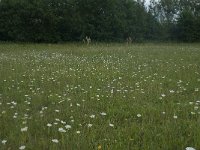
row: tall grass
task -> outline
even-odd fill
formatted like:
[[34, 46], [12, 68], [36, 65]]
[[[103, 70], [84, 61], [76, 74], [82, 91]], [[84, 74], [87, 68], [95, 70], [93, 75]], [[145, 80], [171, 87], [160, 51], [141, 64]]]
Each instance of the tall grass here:
[[90, 149], [115, 150], [129, 149], [138, 150], [179, 150], [184, 149], [189, 146], [196, 148], [200, 148], [200, 112], [199, 108], [200, 102], [200, 44], [141, 44], [137, 45], [113, 44], [99, 44], [93, 45], [71, 44], [60, 44], [56, 45], [48, 44], [16, 44], [0, 43], [0, 150], [6, 150], [8, 149], [13, 150], [17, 149], [58, 150], [62, 149], [71, 150], [79, 149], [86, 150]]

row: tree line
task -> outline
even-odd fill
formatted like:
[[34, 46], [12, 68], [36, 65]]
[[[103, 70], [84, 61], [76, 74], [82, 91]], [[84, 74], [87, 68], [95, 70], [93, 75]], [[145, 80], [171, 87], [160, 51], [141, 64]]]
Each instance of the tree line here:
[[118, 42], [123, 41], [128, 38], [136, 42], [147, 41], [173, 41], [196, 42], [200, 41], [200, 4], [199, 0], [151, 0], [150, 5], [146, 6], [144, 0], [95, 0], [0, 0], [0, 41], [13, 41], [36, 42], [45, 42], [80, 41], [87, 36], [96, 41], [114, 41]]

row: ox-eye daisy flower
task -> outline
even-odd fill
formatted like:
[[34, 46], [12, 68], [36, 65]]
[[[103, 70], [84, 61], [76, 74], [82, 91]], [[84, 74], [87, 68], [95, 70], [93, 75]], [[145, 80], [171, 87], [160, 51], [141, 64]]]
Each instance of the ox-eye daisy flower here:
[[59, 128], [58, 131], [64, 133], [66, 132], [66, 130], [62, 128]]
[[104, 116], [108, 115], [104, 112], [99, 113], [103, 116]]
[[92, 128], [92, 124], [91, 124], [86, 125], [90, 128], [91, 126]]
[[186, 150], [197, 150], [192, 147], [186, 147]]
[[28, 127], [23, 127], [25, 128], [21, 128], [21, 132], [26, 132], [28, 129]]
[[95, 115], [91, 115], [90, 118], [95, 118]]
[[80, 131], [76, 131], [77, 134], [80, 134]]
[[67, 129], [71, 129], [71, 125], [66, 125], [65, 128]]
[[114, 127], [114, 124], [109, 123], [110, 128], [111, 127]]
[[52, 142], [55, 143], [59, 143], [58, 139], [52, 139]]
[[7, 141], [8, 140], [2, 140], [1, 143], [5, 145]]
[[49, 123], [48, 122], [47, 126], [50, 127], [53, 125]]
[[19, 150], [23, 150], [27, 147], [23, 145], [24, 146], [20, 146], [19, 149]]

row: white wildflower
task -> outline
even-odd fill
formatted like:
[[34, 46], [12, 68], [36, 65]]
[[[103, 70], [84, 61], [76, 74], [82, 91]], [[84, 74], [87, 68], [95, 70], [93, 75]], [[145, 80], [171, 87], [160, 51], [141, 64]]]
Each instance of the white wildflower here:
[[186, 150], [197, 150], [195, 148], [191, 147], [186, 147]]
[[55, 110], [55, 112], [60, 112], [60, 110]]
[[47, 126], [50, 127], [53, 125], [49, 123], [48, 122]]
[[21, 132], [26, 132], [28, 129], [28, 127], [23, 127], [25, 128], [21, 128]]
[[108, 115], [104, 112], [99, 113], [103, 116], [104, 116]]
[[2, 111], [2, 114], [5, 114], [6, 112], [7, 111]]
[[114, 127], [114, 124], [109, 123], [110, 128], [111, 127]]
[[80, 131], [76, 131], [77, 134], [80, 134]]
[[18, 147], [20, 148], [18, 149], [23, 150], [27, 147], [23, 145], [23, 146]]
[[91, 124], [86, 125], [90, 128], [91, 126], [92, 128], [92, 124]]
[[71, 125], [66, 125], [65, 128], [67, 129], [71, 129]]
[[165, 94], [161, 94], [162, 98], [163, 97], [167, 96]]
[[60, 142], [56, 139], [52, 139], [52, 142], [54, 143], [58, 143]]
[[55, 118], [55, 120], [59, 122], [60, 120], [61, 119]]
[[7, 141], [8, 140], [2, 140], [1, 143], [5, 145]]
[[194, 102], [189, 102], [190, 105], [194, 104], [192, 103]]
[[91, 115], [90, 118], [95, 118], [95, 115]]
[[198, 110], [198, 106], [196, 106], [195, 105], [194, 110]]
[[62, 128], [59, 128], [58, 131], [64, 133], [66, 132], [66, 130]]
[[111, 88], [111, 94], [115, 93], [114, 92], [113, 88], [112, 90]]
[[62, 125], [63, 124], [66, 124], [66, 122], [61, 120]]

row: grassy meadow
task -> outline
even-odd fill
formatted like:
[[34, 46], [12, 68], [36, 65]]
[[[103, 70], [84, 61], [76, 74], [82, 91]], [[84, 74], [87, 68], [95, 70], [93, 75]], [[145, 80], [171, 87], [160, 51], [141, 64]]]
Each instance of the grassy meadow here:
[[121, 44], [94, 44], [90, 45], [76, 44], [22, 44], [0, 43], [0, 150], [15, 150], [19, 149], [36, 150], [127, 150], [184, 150], [188, 147], [193, 147], [198, 150], [200, 145], [200, 44], [135, 44], [131, 45]]

